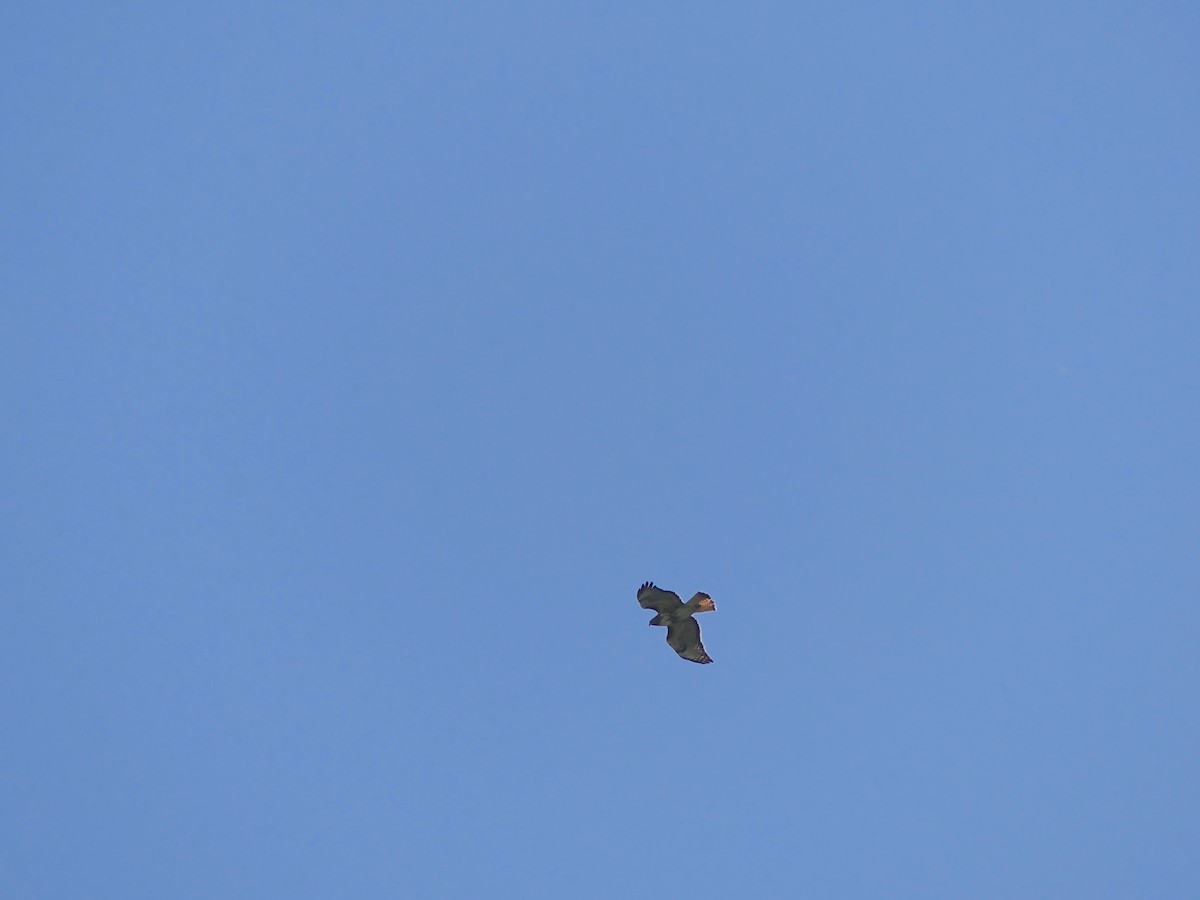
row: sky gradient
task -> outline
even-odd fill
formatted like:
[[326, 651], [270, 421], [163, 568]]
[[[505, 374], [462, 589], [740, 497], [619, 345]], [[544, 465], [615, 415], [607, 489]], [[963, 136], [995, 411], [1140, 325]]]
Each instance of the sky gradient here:
[[[0, 16], [5, 116], [0, 362], [4, 469], [0, 895], [17, 900], [252, 897], [581, 898], [1193, 898], [1200, 879], [1200, 665], [1200, 56], [1200, 13], [1183, 3], [845, 5], [841, 4], [353, 3], [13, 4]], [[680, 661], [634, 599], [643, 580], [718, 604], [701, 622], [713, 666]]]

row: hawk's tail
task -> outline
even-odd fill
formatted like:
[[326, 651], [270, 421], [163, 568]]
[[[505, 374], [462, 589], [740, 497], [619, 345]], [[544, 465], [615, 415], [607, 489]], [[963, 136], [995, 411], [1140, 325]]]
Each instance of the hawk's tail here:
[[716, 611], [716, 606], [711, 597], [706, 594], [698, 594], [696, 600], [696, 612]]

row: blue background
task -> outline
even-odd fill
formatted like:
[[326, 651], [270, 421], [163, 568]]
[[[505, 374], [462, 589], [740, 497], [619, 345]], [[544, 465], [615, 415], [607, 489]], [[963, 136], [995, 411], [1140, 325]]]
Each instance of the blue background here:
[[[10, 3], [0, 35], [4, 88], [2, 220], [3, 581], [0, 893], [9, 898], [416, 897], [1194, 898], [1200, 881], [1200, 728], [1197, 711], [1200, 574], [1200, 14], [1185, 2], [960, 4], [366, 3], [46, 4]], [[633, 596], [646, 578], [685, 595], [707, 590], [720, 608], [701, 619], [712, 667], [679, 661]]]

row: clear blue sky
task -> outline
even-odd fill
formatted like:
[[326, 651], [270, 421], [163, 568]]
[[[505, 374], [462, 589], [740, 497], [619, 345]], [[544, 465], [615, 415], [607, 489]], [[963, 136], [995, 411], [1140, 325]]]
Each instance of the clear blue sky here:
[[[484, 3], [26, 3], [3, 12], [2, 468], [4, 473], [0, 895], [17, 900], [168, 898], [1194, 898], [1200, 881], [1200, 115], [1200, 12], [1187, 3], [844, 4]], [[634, 598], [647, 578], [684, 595], [707, 590], [720, 608], [701, 620], [713, 666], [678, 660]]]

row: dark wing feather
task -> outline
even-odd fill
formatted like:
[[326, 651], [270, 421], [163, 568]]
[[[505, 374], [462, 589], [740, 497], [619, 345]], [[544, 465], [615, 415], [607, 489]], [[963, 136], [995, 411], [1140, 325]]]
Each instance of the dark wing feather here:
[[638, 591], [637, 598], [643, 608], [652, 609], [661, 614], [672, 612], [682, 605], [681, 598], [673, 592], [662, 590], [650, 582], [645, 582]]
[[701, 641], [701, 634], [699, 624], [690, 616], [668, 626], [666, 639], [669, 645], [684, 659], [702, 664], [707, 664], [713, 661], [706, 652]]

